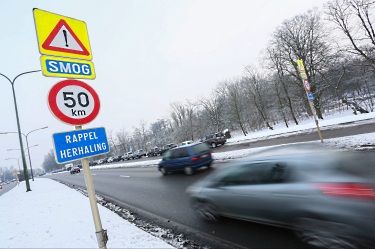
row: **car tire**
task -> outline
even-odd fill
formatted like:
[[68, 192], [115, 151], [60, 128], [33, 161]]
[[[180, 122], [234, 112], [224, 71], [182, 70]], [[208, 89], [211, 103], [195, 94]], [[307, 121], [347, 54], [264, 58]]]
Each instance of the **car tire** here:
[[214, 148], [216, 148], [217, 144], [216, 146], [216, 143], [211, 143], [211, 147]]
[[162, 175], [167, 175], [167, 173], [168, 173], [164, 167], [162, 167], [159, 169]]
[[193, 207], [198, 216], [206, 221], [211, 222], [216, 222], [218, 221], [220, 217], [215, 206], [207, 202], [205, 202], [197, 201], [194, 205]]
[[[344, 244], [346, 246], [343, 248], [358, 248], [358, 244], [354, 241], [356, 236], [351, 236], [355, 230], [351, 226], [340, 223], [333, 222], [320, 219], [312, 218], [300, 217], [293, 220], [293, 226], [295, 233], [300, 240], [306, 244], [315, 248], [342, 248]], [[347, 233], [345, 236], [345, 231]]]
[[185, 167], [184, 169], [184, 173], [187, 175], [192, 175], [193, 173], [193, 169], [190, 167]]

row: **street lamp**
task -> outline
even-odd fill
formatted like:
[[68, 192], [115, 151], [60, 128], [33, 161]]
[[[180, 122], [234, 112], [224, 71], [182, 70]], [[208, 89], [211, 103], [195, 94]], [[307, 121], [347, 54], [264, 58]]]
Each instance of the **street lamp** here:
[[[20, 174], [21, 169], [20, 168], [20, 164], [19, 159], [23, 158], [21, 157], [17, 158], [8, 158], [4, 159], [7, 160], [14, 159], [18, 161], [18, 165], [19, 171], [18, 169], [18, 174]], [[19, 179], [18, 175], [17, 178], [18, 179]]]
[[[24, 133], [21, 133], [26, 139], [27, 146], [28, 152], [29, 161], [31, 173], [32, 179], [34, 181], [33, 171], [32, 169], [31, 158], [29, 148], [30, 148], [38, 145], [31, 146], [29, 147], [28, 144], [28, 135], [33, 132], [44, 129], [48, 128], [48, 126], [44, 126], [46, 127], [40, 127], [42, 128], [35, 129], [29, 132], [25, 135]], [[17, 133], [19, 132], [4, 132], [0, 133], [0, 134]]]
[[19, 171], [21, 171], [19, 161], [19, 159], [23, 158], [21, 157], [17, 158], [7, 158], [4, 160], [9, 160], [14, 159], [18, 161]]
[[[28, 153], [29, 154], [24, 156], [29, 156], [30, 171], [32, 176], [33, 182], [34, 180], [33, 173], [31, 163], [29, 149], [30, 148], [38, 146], [40, 144], [35, 144], [37, 145], [33, 145], [31, 146], [26, 148], [25, 151], [27, 148], [28, 152]], [[21, 149], [7, 149], [7, 151], [10, 151], [19, 150]]]
[[[30, 148], [38, 146], [40, 144], [36, 144], [34, 145], [33, 145], [25, 149], [25, 150]], [[7, 149], [7, 151], [10, 151], [19, 150], [21, 149]]]
[[19, 119], [17, 105], [15, 92], [14, 85], [17, 78], [23, 75], [36, 72], [40, 72], [42, 70], [35, 70], [33, 71], [28, 71], [20, 74], [16, 76], [13, 80], [13, 81], [3, 74], [0, 73], [0, 75], [7, 79], [10, 83], [12, 87], [13, 97], [14, 101], [14, 105], [16, 114], [17, 125], [19, 137], [19, 141], [21, 150], [22, 159], [24, 171], [24, 176], [25, 178], [27, 191], [25, 192], [31, 191], [29, 182], [28, 177], [27, 167], [26, 166], [25, 155], [22, 141], [20, 124]]

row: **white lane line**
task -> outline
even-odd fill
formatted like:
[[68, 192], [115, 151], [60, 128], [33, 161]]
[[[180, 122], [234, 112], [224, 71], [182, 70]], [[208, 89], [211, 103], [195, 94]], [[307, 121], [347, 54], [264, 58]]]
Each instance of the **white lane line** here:
[[126, 178], [131, 176], [124, 175], [120, 175], [120, 177], [125, 177]]

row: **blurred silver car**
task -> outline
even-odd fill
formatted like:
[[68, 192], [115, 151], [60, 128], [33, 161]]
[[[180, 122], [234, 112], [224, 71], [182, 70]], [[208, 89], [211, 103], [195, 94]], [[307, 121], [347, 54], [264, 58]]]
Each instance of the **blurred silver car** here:
[[187, 192], [191, 197], [192, 205], [198, 215], [207, 220], [214, 221], [223, 216], [294, 229], [299, 238], [306, 243], [315, 247], [330, 248], [359, 248], [375, 246], [375, 159], [370, 153], [340, 152], [329, 152], [308, 146], [284, 146], [274, 149], [270, 149], [248, 158], [231, 163], [224, 168], [218, 169], [212, 174], [188, 188]]

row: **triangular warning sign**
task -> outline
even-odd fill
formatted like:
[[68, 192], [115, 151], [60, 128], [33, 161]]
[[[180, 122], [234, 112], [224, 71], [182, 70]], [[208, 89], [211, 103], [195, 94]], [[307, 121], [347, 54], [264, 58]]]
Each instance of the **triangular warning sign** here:
[[70, 27], [65, 20], [61, 19], [57, 24], [45, 41], [42, 45], [43, 48], [47, 50], [67, 53], [70, 54], [86, 55], [86, 56], [90, 55], [89, 51], [85, 47]]

